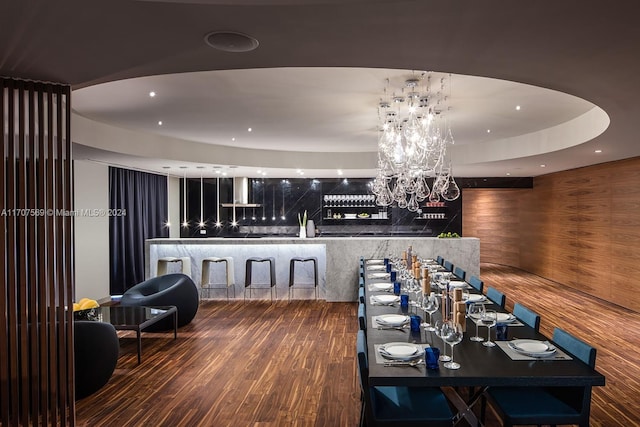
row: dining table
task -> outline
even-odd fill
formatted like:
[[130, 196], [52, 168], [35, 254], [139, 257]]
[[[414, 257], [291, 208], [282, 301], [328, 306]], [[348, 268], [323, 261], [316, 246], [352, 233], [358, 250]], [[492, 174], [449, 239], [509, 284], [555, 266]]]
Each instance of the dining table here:
[[[364, 276], [367, 350], [369, 363], [369, 385], [377, 386], [449, 387], [453, 392], [448, 394], [449, 400], [458, 410], [456, 421], [464, 418], [472, 425], [483, 425], [472, 409], [488, 387], [508, 386], [529, 387], [580, 387], [590, 399], [592, 387], [605, 385], [605, 377], [596, 370], [560, 349], [554, 355], [545, 357], [528, 357], [512, 351], [507, 344], [511, 340], [524, 338], [548, 343], [552, 340], [533, 328], [516, 320], [508, 326], [506, 341], [495, 341], [495, 327], [491, 328], [492, 340], [498, 344], [490, 348], [469, 339], [476, 331], [475, 323], [467, 317], [463, 340], [453, 348], [455, 362], [460, 364], [460, 369], [447, 369], [441, 361], [437, 369], [429, 369], [423, 364], [391, 364], [379, 356], [379, 346], [391, 343], [412, 343], [422, 348], [437, 347], [442, 355], [445, 351], [443, 340], [423, 327], [413, 333], [408, 327], [394, 328], [381, 327], [373, 320], [382, 315], [418, 315], [427, 320], [428, 316], [419, 308], [411, 305], [407, 308], [402, 308], [399, 303], [378, 303], [379, 295], [393, 295], [393, 287], [383, 290], [379, 284], [391, 280], [379, 272], [382, 260], [364, 260]], [[500, 313], [507, 312], [486, 298], [485, 307]], [[432, 315], [433, 323], [442, 318], [442, 308]], [[479, 325], [480, 336], [487, 337], [487, 327]], [[469, 286], [465, 286], [471, 295], [480, 293]], [[451, 347], [446, 345], [446, 354], [451, 354]], [[434, 292], [440, 291], [435, 287]]]

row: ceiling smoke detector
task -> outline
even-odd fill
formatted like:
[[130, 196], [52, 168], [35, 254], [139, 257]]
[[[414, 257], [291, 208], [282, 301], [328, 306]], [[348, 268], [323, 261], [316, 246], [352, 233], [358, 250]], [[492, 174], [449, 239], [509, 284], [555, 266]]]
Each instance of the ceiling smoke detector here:
[[248, 52], [257, 48], [259, 44], [258, 40], [248, 35], [236, 32], [222, 31], [216, 31], [207, 34], [204, 38], [205, 42], [210, 46], [216, 49], [228, 52]]

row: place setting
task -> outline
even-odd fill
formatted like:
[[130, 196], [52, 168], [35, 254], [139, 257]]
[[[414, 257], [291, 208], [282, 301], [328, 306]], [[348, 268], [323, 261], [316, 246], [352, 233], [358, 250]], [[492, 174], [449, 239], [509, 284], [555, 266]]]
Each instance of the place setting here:
[[372, 305], [377, 305], [394, 306], [400, 302], [400, 297], [396, 295], [382, 294], [380, 295], [371, 295], [370, 300]]
[[410, 321], [410, 317], [405, 315], [391, 314], [384, 314], [382, 315], [372, 316], [372, 327], [377, 329], [384, 330], [394, 330], [405, 331], [409, 326]]
[[376, 345], [376, 362], [385, 366], [394, 367], [392, 366], [405, 367], [418, 367], [424, 364], [424, 344], [418, 344], [403, 342], [392, 342], [384, 344]]
[[553, 345], [551, 342], [531, 339], [515, 339], [508, 341], [498, 341], [497, 344], [512, 360], [572, 360], [572, 357], [567, 354]]
[[367, 276], [368, 279], [377, 279], [388, 278], [390, 277], [390, 273], [384, 272], [372, 272], [374, 273], [369, 273]]
[[394, 284], [390, 282], [375, 282], [368, 285], [368, 289], [369, 291], [380, 292], [394, 292]]
[[373, 265], [367, 265], [366, 269], [368, 270], [366, 271], [385, 271], [386, 273], [386, 266], [382, 264], [375, 264]]

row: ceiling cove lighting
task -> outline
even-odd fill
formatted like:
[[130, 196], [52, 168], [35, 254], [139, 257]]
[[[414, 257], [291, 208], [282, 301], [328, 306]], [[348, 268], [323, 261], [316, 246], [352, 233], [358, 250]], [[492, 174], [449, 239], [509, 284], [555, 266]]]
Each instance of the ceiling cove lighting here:
[[[378, 105], [379, 129], [377, 174], [374, 182], [373, 191], [376, 196], [376, 203], [380, 206], [390, 206], [395, 204], [400, 208], [416, 213], [422, 201], [438, 202], [441, 198], [450, 202], [460, 197], [460, 190], [453, 177], [450, 159], [447, 155], [447, 146], [455, 144], [447, 114], [450, 108], [451, 75], [433, 79], [433, 73], [421, 72], [419, 76], [414, 75], [403, 82], [392, 84], [388, 78], [386, 87]], [[432, 189], [427, 182], [427, 178], [433, 179]]]

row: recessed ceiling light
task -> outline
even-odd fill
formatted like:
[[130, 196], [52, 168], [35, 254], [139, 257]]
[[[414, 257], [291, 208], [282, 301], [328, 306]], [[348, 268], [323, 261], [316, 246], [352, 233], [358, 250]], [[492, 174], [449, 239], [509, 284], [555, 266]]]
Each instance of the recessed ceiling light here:
[[262, 176], [266, 176], [267, 174], [267, 172], [262, 172]]
[[519, 111], [520, 109], [521, 111], [521, 106], [519, 105], [518, 105], [514, 108]]
[[247, 130], [248, 132], [252, 132], [252, 128], [250, 126]]
[[491, 130], [489, 129], [488, 128], [486, 132], [488, 133], [491, 133]]
[[337, 170], [337, 174], [340, 176], [343, 175], [343, 171], [341, 170]]
[[156, 92], [152, 91], [150, 92], [149, 93], [149, 97], [153, 97], [152, 98], [156, 96]]
[[216, 170], [215, 173], [217, 174], [221, 174], [221, 171], [220, 170]]
[[507, 172], [506, 175], [509, 176], [512, 174], [509, 172]]
[[231, 140], [234, 141], [237, 139], [234, 137], [232, 137]]
[[257, 173], [260, 174], [263, 172], [261, 170], [257, 170]]
[[207, 44], [213, 48], [227, 52], [248, 52], [256, 49], [259, 45], [258, 40], [248, 35], [236, 32], [220, 31], [215, 31], [205, 35], [204, 39]]
[[594, 153], [602, 153], [602, 150], [598, 149], [594, 151], [596, 152]]
[[163, 125], [163, 122], [162, 121], [158, 121], [158, 125], [161, 126]]
[[546, 164], [541, 164], [540, 167], [544, 168], [545, 166], [546, 168]]

